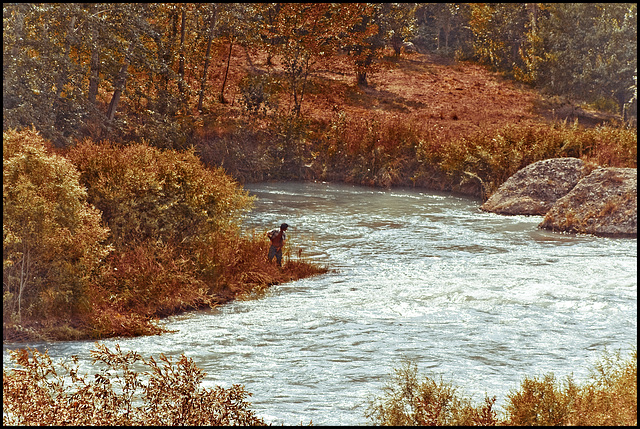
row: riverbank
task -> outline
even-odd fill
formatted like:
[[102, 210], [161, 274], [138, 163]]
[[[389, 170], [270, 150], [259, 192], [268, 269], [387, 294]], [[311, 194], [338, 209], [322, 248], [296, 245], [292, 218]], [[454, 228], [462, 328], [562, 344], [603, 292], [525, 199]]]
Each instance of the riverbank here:
[[[241, 384], [251, 393], [252, 410], [273, 425], [294, 425], [312, 420], [315, 425], [360, 425], [368, 423], [363, 414], [369, 395], [382, 396], [380, 388], [403, 357], [413, 358], [422, 374], [463, 386], [456, 392], [482, 402], [485, 393], [497, 396], [496, 411], [503, 407], [507, 392], [518, 389], [524, 376], [539, 376], [553, 370], [559, 382], [572, 373], [579, 384], [588, 379], [590, 365], [603, 349], [629, 351], [637, 340], [636, 240], [613, 240], [558, 234], [536, 229], [535, 217], [504, 217], [477, 211], [478, 200], [409, 189], [385, 191], [366, 187], [317, 183], [264, 184], [247, 187], [257, 198], [256, 207], [247, 220], [247, 229], [274, 224], [276, 219], [294, 219], [291, 240], [317, 250], [307, 257], [336, 268], [340, 271], [270, 289], [265, 299], [236, 301], [228, 306], [172, 318], [169, 327], [177, 331], [159, 336], [100, 341], [112, 349], [117, 344], [146, 358], [163, 354], [176, 361], [182, 352], [207, 374], [202, 386]], [[82, 371], [89, 371], [92, 342], [46, 344], [53, 360], [77, 353]]]
[[33, 130], [14, 131], [3, 132], [4, 168], [3, 228], [5, 232], [3, 244], [3, 337], [4, 341], [93, 339], [157, 334], [164, 331], [156, 323], [157, 319], [192, 309], [215, 306], [265, 286], [324, 272], [323, 268], [295, 258], [287, 258], [288, 265], [282, 270], [267, 262], [268, 238], [262, 233], [242, 233], [240, 222], [253, 203], [252, 197], [221, 169], [207, 169], [193, 152], [164, 151], [143, 144], [121, 147], [105, 142], [97, 144], [87, 140], [61, 155]]
[[245, 299], [262, 293], [272, 286], [326, 273], [329, 269], [301, 258], [292, 258], [288, 246], [285, 250], [283, 267], [279, 268], [273, 263], [268, 263], [266, 259], [268, 245], [258, 240], [249, 240], [244, 244], [228, 251], [241, 254], [234, 264], [224, 267], [217, 281], [217, 286], [212, 286], [196, 295], [172, 297], [172, 302], [166, 302], [162, 309], [150, 316], [148, 311], [123, 310], [113, 306], [102, 305], [94, 307], [93, 311], [80, 317], [62, 319], [34, 320], [24, 323], [3, 323], [3, 343], [19, 343], [28, 342], [94, 340], [116, 337], [124, 338], [145, 335], [157, 335], [169, 332], [162, 324], [163, 318], [185, 312], [217, 307], [232, 302], [237, 299]]
[[[195, 113], [197, 120], [190, 140], [206, 165], [220, 166], [242, 183], [290, 180], [316, 180], [378, 187], [409, 186], [431, 190], [456, 192], [488, 199], [506, 179], [533, 162], [551, 158], [576, 157], [603, 167], [637, 167], [637, 130], [624, 125], [617, 116], [557, 97], [546, 97], [532, 88], [508, 79], [478, 64], [457, 61], [431, 54], [411, 53], [399, 58], [384, 56], [380, 70], [373, 75], [368, 86], [357, 86], [348, 72], [348, 63], [338, 56], [329, 67], [318, 66], [318, 71], [309, 77], [308, 90], [300, 117], [286, 114], [287, 93], [280, 83], [284, 78], [282, 66], [276, 61], [267, 67], [264, 54], [255, 54], [249, 66], [246, 54], [239, 52], [230, 64], [241, 87], [233, 102]], [[243, 102], [245, 94], [258, 89], [263, 92], [262, 109], [252, 110]]]

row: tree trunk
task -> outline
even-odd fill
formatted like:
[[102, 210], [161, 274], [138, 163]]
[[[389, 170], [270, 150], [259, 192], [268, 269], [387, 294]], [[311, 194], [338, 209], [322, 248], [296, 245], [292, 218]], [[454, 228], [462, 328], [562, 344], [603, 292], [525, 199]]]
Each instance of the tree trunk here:
[[121, 95], [125, 87], [126, 83], [126, 79], [129, 62], [129, 56], [132, 50], [133, 42], [131, 42], [129, 47], [125, 56], [124, 64], [122, 65], [114, 85], [114, 93], [111, 100], [107, 113], [107, 119], [110, 123], [114, 118], [118, 105]]
[[65, 40], [63, 62], [60, 73], [58, 76], [56, 92], [56, 96], [59, 97], [61, 96], [64, 86], [67, 82], [68, 78], [68, 65], [70, 61], [69, 56], [70, 52], [71, 38], [71, 34], [73, 33], [73, 29], [75, 25], [76, 18], [77, 17], [73, 16], [70, 21], [67, 30], [67, 34]]
[[167, 106], [167, 96], [169, 77], [169, 68], [168, 64], [170, 57], [167, 51], [167, 45], [162, 42], [162, 37], [160, 34], [156, 34], [153, 39], [157, 47], [157, 61], [160, 66], [159, 79], [154, 79], [155, 86], [157, 95], [154, 104], [156, 111], [162, 115], [166, 114]]
[[98, 37], [97, 30], [93, 28], [92, 35], [92, 46], [91, 50], [90, 73], [89, 87], [88, 98], [89, 103], [95, 105], [97, 97], [99, 82], [99, 70], [100, 66], [99, 59]]
[[219, 98], [220, 103], [226, 103], [226, 100], [224, 98], [224, 92], [229, 70], [232, 51], [233, 43], [233, 36], [230, 36], [229, 51], [227, 62], [227, 65], [225, 73]]
[[365, 72], [357, 72], [356, 74], [357, 80], [357, 84], [362, 86], [366, 86], [368, 85], [367, 80], [367, 73]]
[[[23, 95], [14, 94], [10, 89], [14, 88], [18, 79], [18, 75], [23, 74], [19, 70], [20, 66], [10, 66], [4, 62], [3, 66], [4, 70], [3, 77], [3, 109], [12, 109], [21, 104]], [[15, 19], [14, 36], [15, 42], [11, 48], [10, 54], [12, 58], [16, 59], [20, 57], [23, 47], [25, 39], [24, 30], [24, 15], [22, 9], [26, 5], [22, 4], [15, 8]]]
[[401, 54], [401, 52], [403, 40], [395, 31], [391, 38], [391, 42], [394, 52], [394, 57], [399, 58]]
[[310, 57], [306, 56], [303, 61], [303, 70], [302, 81], [299, 93], [299, 100], [296, 95], [295, 109], [296, 117], [300, 116], [301, 112], [301, 107], [306, 90], [306, 85], [310, 71]]
[[216, 10], [214, 4], [213, 8], [213, 12], [210, 23], [210, 30], [208, 36], [206, 52], [205, 59], [201, 81], [198, 103], [198, 111], [202, 111], [203, 100], [206, 87], [208, 68], [209, 68], [211, 48], [213, 39], [216, 20]]
[[22, 296], [29, 278], [30, 264], [30, 248], [25, 246], [22, 257], [21, 270], [20, 281], [18, 293], [18, 322], [22, 324], [21, 315], [21, 306]]
[[184, 49], [186, 29], [185, 27], [186, 21], [186, 7], [183, 5], [181, 16], [181, 32], [179, 52], [179, 77], [178, 86], [179, 92], [182, 98], [186, 97], [185, 96], [185, 86], [184, 82], [185, 74], [185, 62]]

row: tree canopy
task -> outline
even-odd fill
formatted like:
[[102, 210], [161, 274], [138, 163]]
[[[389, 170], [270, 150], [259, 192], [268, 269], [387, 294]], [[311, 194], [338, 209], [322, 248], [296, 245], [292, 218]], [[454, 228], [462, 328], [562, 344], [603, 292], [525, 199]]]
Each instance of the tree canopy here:
[[[401, 42], [412, 41], [420, 49], [481, 61], [552, 93], [568, 95], [586, 101], [614, 99], [619, 111], [635, 115], [637, 60], [637, 5], [630, 3], [476, 3], [406, 4], [388, 3], [238, 3], [180, 3], [8, 3], [3, 5], [3, 129], [35, 126], [42, 135], [62, 147], [79, 137], [113, 138], [117, 136], [144, 137], [160, 146], [183, 148], [187, 139], [183, 121], [173, 120], [206, 110], [216, 103], [224, 102], [231, 51], [239, 46], [268, 53], [283, 63], [291, 102], [290, 113], [300, 114], [308, 76], [313, 73], [316, 61], [338, 55], [351, 55], [354, 76], [359, 84], [367, 85], [367, 75], [374, 72], [385, 45], [399, 55]], [[211, 71], [215, 69], [226, 76], [220, 88], [210, 88]], [[128, 128], [135, 117], [137, 128]]]

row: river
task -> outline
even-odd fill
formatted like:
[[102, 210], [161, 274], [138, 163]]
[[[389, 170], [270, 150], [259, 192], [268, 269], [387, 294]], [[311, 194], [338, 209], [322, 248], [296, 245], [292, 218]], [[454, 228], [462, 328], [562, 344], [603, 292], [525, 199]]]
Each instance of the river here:
[[[119, 342], [123, 350], [135, 350], [143, 354], [178, 356], [184, 353], [207, 372], [206, 386], [242, 384], [254, 395], [249, 399], [258, 415], [273, 424], [356, 425], [371, 423], [363, 416], [368, 399], [379, 394], [389, 375], [406, 358], [416, 363], [420, 373], [439, 376], [460, 386], [460, 392], [481, 403], [485, 393], [498, 396], [498, 406], [503, 405], [507, 392], [517, 389], [522, 378], [552, 372], [560, 379], [571, 373], [580, 381], [587, 378], [591, 366], [604, 350], [622, 350], [624, 356], [637, 345], [637, 240], [561, 234], [537, 229], [542, 217], [502, 216], [479, 211], [480, 200], [461, 196], [409, 189], [384, 190], [326, 183], [264, 183], [245, 187], [257, 198], [255, 209], [245, 221], [247, 229], [261, 233], [287, 221], [290, 253], [328, 266], [332, 270], [324, 275], [275, 286], [259, 299], [239, 301], [211, 310], [193, 312], [169, 318], [162, 322], [177, 333], [130, 339], [110, 339], [103, 342], [110, 347]], [[95, 343], [86, 341], [28, 345], [49, 351], [54, 358], [76, 354], [86, 363]], [[10, 345], [5, 345], [3, 356], [7, 366]]]

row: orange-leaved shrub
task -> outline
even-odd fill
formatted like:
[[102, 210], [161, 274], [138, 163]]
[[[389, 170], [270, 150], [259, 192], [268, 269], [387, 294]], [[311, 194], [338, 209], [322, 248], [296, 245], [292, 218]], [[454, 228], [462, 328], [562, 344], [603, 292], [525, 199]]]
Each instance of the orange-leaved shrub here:
[[80, 373], [77, 357], [73, 356], [71, 362], [60, 361], [57, 365], [53, 363], [47, 352], [42, 353], [31, 349], [20, 349], [11, 352], [11, 357], [18, 368], [7, 370], [3, 368], [3, 425], [103, 425], [107, 426], [136, 425], [168, 426], [179, 425], [243, 426], [266, 425], [251, 409], [247, 397], [251, 395], [242, 385], [235, 384], [229, 388], [220, 387], [206, 388], [201, 385], [206, 374], [183, 354], [176, 363], [162, 354], [157, 360], [150, 356], [147, 360], [134, 351], [123, 353], [118, 344], [113, 352], [102, 344], [97, 344], [97, 350], [91, 350], [95, 372], [93, 376]]
[[116, 250], [107, 260], [101, 272], [100, 280], [93, 291], [97, 310], [95, 331], [96, 335], [134, 335], [153, 332], [153, 326], [141, 327], [138, 320], [153, 318], [204, 305], [211, 304], [220, 286], [215, 280], [228, 262], [219, 258], [220, 250], [232, 245], [237, 238], [243, 213], [251, 207], [253, 198], [219, 168], [211, 169], [204, 166], [193, 150], [181, 152], [173, 150], [161, 150], [142, 143], [124, 146], [107, 143], [97, 144], [87, 140], [68, 151], [67, 156], [81, 171], [80, 181], [88, 188], [89, 200], [102, 211], [104, 221], [112, 230], [111, 240]]
[[102, 225], [100, 212], [87, 202], [87, 192], [79, 181], [80, 174], [74, 165], [62, 156], [52, 153], [50, 145], [34, 129], [21, 131], [9, 130], [3, 132], [3, 324], [6, 329], [14, 324], [27, 326], [35, 322], [47, 324], [52, 321], [59, 322], [88, 311], [87, 288], [101, 261], [112, 249], [105, 243], [109, 229]]

